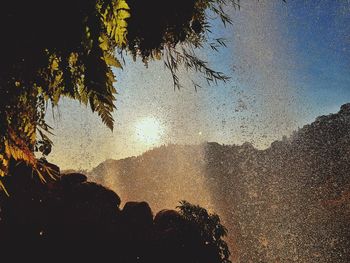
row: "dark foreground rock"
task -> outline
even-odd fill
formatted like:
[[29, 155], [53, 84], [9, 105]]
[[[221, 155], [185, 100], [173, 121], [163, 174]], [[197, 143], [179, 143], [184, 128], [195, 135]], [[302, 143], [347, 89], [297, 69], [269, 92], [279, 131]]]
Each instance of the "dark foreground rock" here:
[[[96, 183], [88, 182], [85, 175], [77, 173], [66, 174], [60, 175], [54, 180], [47, 178], [47, 183], [42, 183], [37, 175], [24, 165], [17, 164], [12, 167], [10, 176], [3, 181], [11, 197], [0, 192], [0, 244], [2, 248], [1, 257], [9, 256], [13, 259], [24, 255], [28, 261], [32, 255], [34, 259], [43, 259], [45, 255], [70, 261], [72, 259], [82, 261], [94, 258], [100, 260], [105, 259], [116, 262], [151, 262], [189, 263], [199, 262], [203, 263], [228, 262], [228, 253], [222, 245], [217, 245], [223, 235], [218, 235], [213, 232], [218, 226], [222, 227], [218, 221], [214, 224], [210, 233], [207, 230], [212, 217], [203, 210], [187, 204], [187, 214], [174, 210], [163, 210], [154, 217], [151, 209], [146, 202], [127, 202], [121, 210], [121, 200], [116, 193]], [[204, 216], [200, 221], [196, 222], [190, 218], [197, 209]], [[59, 168], [52, 166], [59, 174]]]

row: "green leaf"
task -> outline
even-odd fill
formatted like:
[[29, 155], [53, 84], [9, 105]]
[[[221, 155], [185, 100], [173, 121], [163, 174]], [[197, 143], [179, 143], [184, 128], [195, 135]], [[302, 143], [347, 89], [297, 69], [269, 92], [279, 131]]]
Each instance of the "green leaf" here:
[[107, 64], [107, 65], [116, 67], [117, 68], [122, 68], [122, 66], [118, 59], [116, 58], [112, 55], [106, 52], [105, 51], [104, 58], [104, 59]]
[[0, 179], [0, 189], [3, 190], [8, 197], [10, 196], [4, 185]]

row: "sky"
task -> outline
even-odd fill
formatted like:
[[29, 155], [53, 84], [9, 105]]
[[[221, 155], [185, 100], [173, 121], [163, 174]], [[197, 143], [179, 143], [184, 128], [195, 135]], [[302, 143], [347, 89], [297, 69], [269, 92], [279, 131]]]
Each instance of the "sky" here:
[[[209, 86], [196, 74], [182, 71], [180, 76], [183, 86], [182, 90], [174, 90], [170, 73], [160, 61], [150, 63], [146, 68], [141, 61], [134, 62], [127, 56], [124, 69], [115, 71], [117, 78], [116, 87], [118, 91], [116, 105], [117, 109], [113, 115], [115, 119], [115, 128], [113, 133], [104, 126], [97, 115], [92, 113], [90, 109], [72, 100], [63, 99], [55, 113], [55, 118], [49, 113], [46, 120], [54, 127], [54, 146], [48, 160], [58, 164], [63, 169], [90, 169], [106, 159], [119, 159], [137, 155], [159, 145], [174, 143], [183, 144], [194, 144], [210, 141], [214, 141], [225, 144], [241, 144], [247, 141], [261, 149], [268, 147], [270, 143], [314, 120], [317, 116], [337, 112], [342, 104], [350, 102], [350, 44], [350, 4], [348, 0], [289, 0], [286, 4], [279, 0], [262, 1], [242, 0], [240, 9], [228, 8], [234, 24], [226, 28], [217, 21], [213, 23], [213, 36], [223, 36], [226, 40], [227, 48], [221, 48], [218, 54], [207, 48], [198, 51], [198, 55], [208, 61], [213, 68], [224, 72], [231, 77], [230, 82]], [[150, 127], [154, 132], [152, 139], [146, 139], [141, 127]], [[195, 91], [190, 80], [196, 80], [202, 84], [202, 88]]]

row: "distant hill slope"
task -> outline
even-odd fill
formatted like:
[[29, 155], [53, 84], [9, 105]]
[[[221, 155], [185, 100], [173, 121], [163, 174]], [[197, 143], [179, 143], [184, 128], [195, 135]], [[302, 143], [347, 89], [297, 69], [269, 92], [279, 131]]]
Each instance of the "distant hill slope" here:
[[275, 142], [266, 150], [258, 150], [248, 143], [239, 146], [221, 145], [214, 142], [196, 146], [181, 146], [177, 145], [163, 146], [147, 152], [141, 156], [117, 160], [109, 160], [101, 164], [90, 172], [90, 178], [112, 188], [124, 199], [133, 200], [146, 200], [157, 209], [161, 207], [173, 207], [178, 200], [184, 199], [212, 209], [221, 215], [229, 229], [231, 249], [236, 259], [241, 262], [350, 262], [350, 104], [344, 104], [338, 113], [319, 117], [312, 123], [294, 132], [292, 136]]
[[169, 208], [177, 206], [180, 200], [184, 199], [210, 207], [211, 203], [204, 176], [203, 169], [205, 166], [203, 148], [202, 146], [191, 146], [167, 145], [147, 152], [140, 156], [128, 158], [120, 160], [109, 160], [100, 164], [89, 173], [90, 178], [103, 184], [108, 186], [114, 190], [125, 200], [144, 200], [150, 203], [155, 210], [167, 207]]

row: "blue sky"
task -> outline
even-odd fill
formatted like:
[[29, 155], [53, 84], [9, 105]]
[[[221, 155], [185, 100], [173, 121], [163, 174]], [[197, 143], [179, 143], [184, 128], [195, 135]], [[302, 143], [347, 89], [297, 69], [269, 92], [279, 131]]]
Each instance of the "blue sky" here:
[[289, 33], [289, 37], [297, 39], [296, 44], [296, 48], [299, 58], [305, 61], [302, 66], [296, 71], [296, 75], [303, 76], [300, 81], [301, 84], [306, 86], [306, 94], [315, 112], [323, 112], [328, 109], [335, 110], [340, 104], [350, 101], [350, 62], [350, 6], [348, 1], [303, 1], [299, 0], [289, 2], [292, 12], [287, 17], [287, 22], [290, 26]]
[[[89, 110], [75, 102], [64, 100], [59, 107], [60, 117], [55, 119], [48, 118], [55, 128], [54, 149], [49, 159], [64, 168], [91, 168], [106, 159], [117, 159], [139, 154], [157, 145], [171, 143], [191, 144], [206, 141], [216, 141], [227, 144], [240, 143], [248, 141], [261, 148], [266, 147], [273, 141], [312, 121], [319, 115], [336, 112], [343, 103], [350, 102], [350, 3], [346, 0], [291, 0], [286, 4], [279, 0], [264, 1], [242, 0], [241, 10], [228, 9], [234, 22], [233, 26], [225, 28], [218, 23], [214, 23], [213, 32], [219, 36], [223, 35], [227, 40], [227, 47], [218, 53], [213, 52], [207, 48], [197, 52], [211, 63], [212, 67], [224, 72], [232, 78], [229, 83], [216, 86], [209, 86], [202, 82], [203, 88], [195, 92], [189, 79], [199, 79], [198, 75], [181, 72], [181, 78], [185, 87], [179, 91], [174, 91], [169, 73], [159, 61], [150, 64], [147, 69], [139, 60], [136, 64], [129, 57], [123, 71], [116, 71], [118, 95], [116, 105], [118, 109], [114, 114], [116, 125], [113, 133], [103, 126], [98, 117]], [[153, 145], [144, 144], [135, 138], [135, 126], [141, 120], [148, 117], [156, 118], [165, 130], [160, 141]]]

